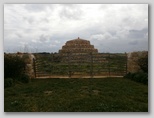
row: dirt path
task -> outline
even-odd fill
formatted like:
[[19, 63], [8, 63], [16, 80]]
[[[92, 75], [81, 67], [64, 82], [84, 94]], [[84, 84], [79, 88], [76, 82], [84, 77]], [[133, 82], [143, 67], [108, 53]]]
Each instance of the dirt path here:
[[[36, 79], [46, 79], [49, 78], [47, 79], [52, 78], [65, 78], [63, 79], [68, 78], [70, 77], [66, 76], [55, 76], [51, 75], [53, 76], [46, 76], [36, 77]], [[112, 76], [93, 76], [93, 78], [101, 78], [114, 77], [124, 77], [122, 76], [118, 76], [112, 75], [114, 76], [110, 75]], [[91, 76], [72, 76], [69, 78], [91, 78]]]

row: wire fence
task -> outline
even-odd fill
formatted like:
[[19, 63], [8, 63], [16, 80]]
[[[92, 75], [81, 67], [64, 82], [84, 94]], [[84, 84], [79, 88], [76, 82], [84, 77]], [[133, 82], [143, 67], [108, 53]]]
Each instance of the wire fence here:
[[106, 76], [122, 76], [126, 74], [127, 72], [127, 57], [126, 53], [113, 54], [111, 53], [94, 53], [96, 54], [90, 53], [84, 53], [86, 54], [78, 53], [69, 53], [61, 54], [57, 53], [55, 54], [35, 54], [36, 58], [34, 61], [34, 65], [35, 77], [38, 78], [66, 78], [92, 78]]

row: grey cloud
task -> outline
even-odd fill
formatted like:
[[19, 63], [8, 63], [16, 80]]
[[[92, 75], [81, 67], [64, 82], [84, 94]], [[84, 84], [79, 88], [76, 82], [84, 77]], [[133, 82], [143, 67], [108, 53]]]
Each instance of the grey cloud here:
[[49, 23], [49, 19], [46, 17], [39, 18], [33, 17], [31, 14], [30, 16], [26, 17], [28, 16], [25, 17], [25, 16], [22, 18], [24, 22], [28, 23], [28, 24], [33, 26], [34, 25], [38, 27], [38, 24], [45, 23]]
[[49, 23], [49, 19], [47, 18], [42, 18], [41, 20], [45, 22]]
[[24, 19], [22, 20], [28, 22], [30, 24], [34, 23], [35, 21], [33, 17], [32, 16], [30, 17], [25, 17], [21, 18]]
[[137, 40], [129, 42], [130, 45], [137, 45], [138, 43], [138, 41]]
[[[100, 9], [96, 8], [98, 13], [95, 17], [95, 11], [92, 15], [93, 17], [90, 16], [91, 14], [87, 14], [87, 9], [84, 9], [84, 5], [72, 4], [50, 5], [46, 4], [27, 4], [23, 6], [18, 7], [10, 7], [5, 14], [8, 16], [4, 18], [5, 25], [4, 26], [4, 50], [16, 50], [13, 48], [19, 48], [21, 44], [19, 43], [22, 41], [28, 45], [31, 50], [36, 51], [36, 49], [39, 51], [56, 52], [69, 40], [74, 39], [78, 37], [85, 39], [90, 40], [92, 45], [93, 45], [101, 52], [125, 52], [137, 50], [144, 50], [148, 49], [148, 29], [147, 23], [143, 19], [149, 18], [145, 16], [146, 12], [142, 12], [144, 17], [140, 16], [134, 16], [130, 14], [133, 13], [133, 9], [139, 11], [134, 6], [130, 13], [128, 8], [123, 7], [123, 11], [117, 10], [114, 5], [102, 5]], [[117, 12], [110, 12], [114, 9]], [[87, 20], [89, 17], [92, 18], [92, 19]], [[71, 24], [70, 28], [67, 24]], [[115, 14], [118, 16], [114, 17], [114, 15]], [[141, 11], [143, 9], [140, 7]], [[83, 17], [87, 15], [87, 17]], [[94, 18], [94, 22], [93, 22], [93, 18]]]
[[60, 38], [53, 36], [54, 37], [50, 36], [40, 35], [42, 36], [38, 37], [40, 38], [34, 41], [29, 42], [29, 43], [31, 46], [31, 50], [34, 52], [58, 52], [58, 51], [61, 47], [61, 46], [65, 44], [63, 43], [59, 40], [65, 38], [63, 37], [58, 37]]
[[141, 39], [145, 37], [145, 36], [148, 32], [148, 29], [146, 27], [145, 29], [139, 30], [130, 30], [129, 32], [129, 36], [127, 37], [132, 38]]
[[50, 4], [26, 4], [25, 7], [25, 9], [31, 12], [40, 12], [46, 10], [48, 8], [52, 9], [52, 5]]
[[79, 8], [81, 7], [77, 7], [73, 5], [64, 5], [67, 7], [62, 7], [62, 8], [59, 15], [60, 15], [61, 18], [68, 19], [78, 20], [82, 18], [82, 13], [83, 13], [81, 9]]
[[104, 10], [102, 11], [106, 10], [110, 10], [108, 9], [112, 8], [113, 5], [112, 4], [108, 5], [110, 4], [101, 4], [99, 8], [99, 10]]
[[32, 27], [30, 28], [26, 28], [22, 29], [24, 34], [29, 34], [34, 32], [38, 29]]
[[91, 36], [92, 40], [102, 41], [106, 41], [113, 38], [111, 34], [108, 32], [104, 32], [106, 33], [93, 35]]
[[[135, 51], [142, 50], [140, 49], [144, 50], [148, 49], [148, 40], [147, 38], [143, 38], [146, 37], [143, 35], [147, 34], [147, 29], [145, 28], [146, 29], [138, 30], [132, 30], [128, 32], [128, 35], [123, 35], [120, 33], [118, 33], [122, 31], [111, 30], [113, 31], [107, 31], [103, 33], [99, 34], [92, 35], [91, 37], [91, 41], [100, 52], [122, 52]], [[119, 35], [120, 34], [122, 35]]]
[[48, 32], [50, 29], [46, 27], [42, 27], [41, 29], [40, 27], [40, 30]]
[[49, 38], [50, 37], [42, 34], [39, 38], [40, 39], [37, 39], [43, 43], [47, 42], [47, 41]]
[[[100, 28], [100, 23], [95, 23], [91, 24], [91, 26], [89, 26], [83, 30], [85, 31], [83, 32], [89, 32], [90, 35], [96, 34], [100, 34], [104, 32], [104, 30], [101, 26]], [[82, 27], [82, 26], [81, 25], [81, 27]]]
[[135, 21], [132, 20], [134, 19], [129, 16], [124, 16], [126, 17], [122, 19], [122, 23], [125, 24], [133, 24], [131, 23]]
[[18, 33], [15, 34], [19, 37], [17, 38], [22, 38], [23, 37], [22, 34]]
[[58, 4], [63, 7], [73, 8], [77, 8], [78, 5], [79, 7], [79, 4]]

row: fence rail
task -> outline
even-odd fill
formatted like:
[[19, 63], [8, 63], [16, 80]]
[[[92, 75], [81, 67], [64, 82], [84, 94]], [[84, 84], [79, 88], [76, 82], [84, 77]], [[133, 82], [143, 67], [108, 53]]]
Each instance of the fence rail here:
[[36, 58], [36, 60], [34, 60], [34, 65], [35, 77], [38, 78], [57, 78], [61, 77], [74, 78], [89, 78], [105, 76], [122, 76], [126, 74], [127, 72], [127, 57], [126, 53], [120, 54], [103, 53], [91, 54], [93, 53], [85, 54], [75, 54], [68, 53], [64, 54], [35, 54]]

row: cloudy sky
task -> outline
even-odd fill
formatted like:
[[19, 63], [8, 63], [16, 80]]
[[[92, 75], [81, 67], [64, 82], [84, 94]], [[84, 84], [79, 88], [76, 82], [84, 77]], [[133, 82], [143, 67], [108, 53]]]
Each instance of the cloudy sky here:
[[83, 39], [90, 40], [91, 44], [97, 48], [99, 52], [127, 52], [148, 50], [148, 4], [5, 4], [4, 7], [4, 52], [15, 52], [19, 51], [24, 52], [24, 51], [35, 52], [57, 52], [64, 45], [66, 41], [78, 38], [79, 37]]

